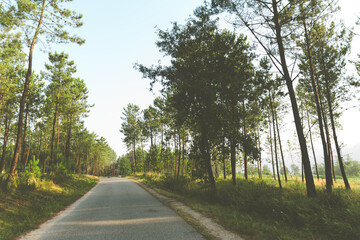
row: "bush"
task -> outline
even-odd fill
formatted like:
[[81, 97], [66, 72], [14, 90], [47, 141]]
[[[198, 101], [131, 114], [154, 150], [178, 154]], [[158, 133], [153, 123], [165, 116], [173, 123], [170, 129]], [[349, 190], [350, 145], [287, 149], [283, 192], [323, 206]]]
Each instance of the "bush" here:
[[56, 166], [55, 173], [53, 179], [54, 183], [59, 184], [65, 182], [68, 178], [68, 172], [66, 167], [64, 163], [63, 165], [63, 162], [61, 162]]
[[24, 172], [19, 173], [19, 175], [17, 179], [17, 186], [19, 190], [33, 190], [41, 186], [41, 177], [42, 175], [40, 167], [38, 166], [39, 162], [39, 159], [35, 159], [35, 155], [32, 160], [30, 160], [29, 164], [25, 167]]
[[190, 190], [189, 187], [191, 180], [189, 176], [177, 176], [169, 175], [165, 175], [161, 177], [161, 180], [160, 180], [163, 187], [173, 192], [186, 192]]

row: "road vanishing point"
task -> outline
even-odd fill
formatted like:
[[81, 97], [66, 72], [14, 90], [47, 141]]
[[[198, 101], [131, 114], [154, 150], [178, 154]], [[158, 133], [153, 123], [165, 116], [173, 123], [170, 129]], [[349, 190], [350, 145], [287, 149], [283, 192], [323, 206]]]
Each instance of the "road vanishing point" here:
[[173, 239], [182, 240], [199, 240], [205, 238], [200, 234], [180, 217], [171, 209], [164, 205], [146, 191], [130, 180], [122, 178], [102, 178], [98, 184], [89, 192], [79, 200], [55, 217], [42, 225], [37, 229], [20, 238], [20, 240], [103, 240], [109, 239], [136, 240], [169, 240]]

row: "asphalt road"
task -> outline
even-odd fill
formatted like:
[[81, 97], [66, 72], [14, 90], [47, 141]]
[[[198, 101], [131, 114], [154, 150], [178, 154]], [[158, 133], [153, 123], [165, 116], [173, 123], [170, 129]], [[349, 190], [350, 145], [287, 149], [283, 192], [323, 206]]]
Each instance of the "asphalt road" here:
[[92, 240], [114, 239], [133, 240], [161, 240], [182, 239], [190, 240], [205, 239], [172, 210], [164, 205], [136, 184], [129, 180], [121, 178], [111, 178], [109, 179], [101, 179], [98, 185], [94, 188], [79, 201], [74, 204], [55, 218], [40, 226], [41, 227], [20, 239], [69, 240], [83, 240], [87, 239]]

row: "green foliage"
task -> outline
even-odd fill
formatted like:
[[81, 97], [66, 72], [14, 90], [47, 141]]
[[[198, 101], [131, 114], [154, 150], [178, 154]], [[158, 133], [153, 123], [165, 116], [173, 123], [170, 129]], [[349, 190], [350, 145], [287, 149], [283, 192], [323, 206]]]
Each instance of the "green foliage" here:
[[69, 178], [68, 171], [68, 170], [63, 162], [60, 162], [56, 167], [54, 177], [53, 179], [54, 183], [59, 184], [60, 184], [67, 181], [68, 176]]
[[35, 159], [34, 155], [33, 158], [25, 168], [24, 172], [19, 173], [18, 180], [18, 189], [23, 190], [33, 190], [41, 186], [41, 177], [42, 175], [40, 167], [38, 166], [39, 162], [39, 159]]
[[97, 178], [78, 175], [73, 175], [68, 177], [68, 182], [65, 184], [54, 185], [54, 183], [50, 180], [43, 179], [41, 183], [41, 187], [35, 191], [23, 191], [7, 192], [6, 194], [0, 190], [0, 239], [15, 239], [20, 235], [38, 227], [42, 223], [46, 221], [61, 210], [75, 201], [88, 191], [98, 182]]
[[188, 178], [178, 178], [171, 176], [160, 177], [144, 178], [148, 183], [173, 193], [192, 207], [216, 219], [231, 230], [244, 234], [251, 239], [317, 239], [321, 240], [336, 239], [360, 239], [360, 228], [357, 221], [360, 216], [360, 193], [347, 191], [343, 189], [335, 189], [333, 194], [327, 194], [325, 190], [319, 191], [317, 196], [313, 198], [306, 197], [306, 186], [300, 182], [296, 181], [290, 183], [282, 190], [276, 187], [275, 183], [268, 179], [261, 180], [255, 179], [246, 180], [238, 179], [236, 187], [228, 180], [219, 180], [216, 193], [205, 191], [203, 183], [192, 181]]

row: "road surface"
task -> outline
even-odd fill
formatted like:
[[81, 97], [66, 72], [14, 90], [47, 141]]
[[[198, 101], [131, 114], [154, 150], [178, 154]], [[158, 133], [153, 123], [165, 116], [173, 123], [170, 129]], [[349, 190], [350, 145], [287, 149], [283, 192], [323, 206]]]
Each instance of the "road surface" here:
[[162, 240], [160, 239], [169, 240], [173, 239], [195, 240], [205, 239], [172, 210], [164, 205], [135, 183], [129, 180], [121, 178], [110, 178], [108, 179], [101, 179], [98, 185], [94, 188], [80, 200], [53, 219], [42, 225], [36, 230], [21, 238], [21, 240], [31, 240], [35, 239], [54, 240], [102, 240], [111, 239], [134, 240]]

